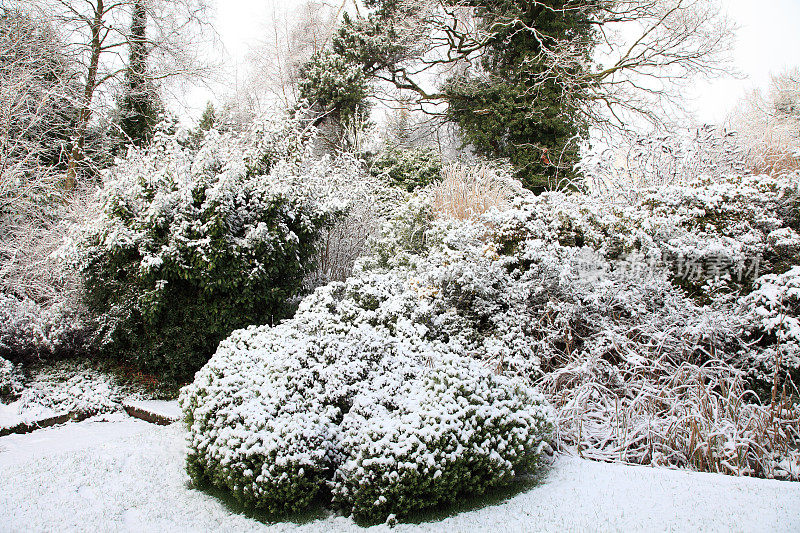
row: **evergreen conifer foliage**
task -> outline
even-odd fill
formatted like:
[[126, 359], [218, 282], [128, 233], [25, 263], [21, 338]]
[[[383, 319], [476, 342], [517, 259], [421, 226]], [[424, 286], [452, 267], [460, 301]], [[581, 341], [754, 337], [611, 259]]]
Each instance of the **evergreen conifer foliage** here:
[[198, 128], [203, 131], [209, 131], [217, 125], [218, 121], [216, 110], [212, 102], [209, 101], [207, 104], [205, 109], [201, 116], [200, 120], [198, 124]]
[[[530, 189], [541, 190], [562, 187], [573, 180], [579, 137], [587, 131], [578, 109], [579, 99], [563, 97], [566, 89], [558, 76], [547, 76], [550, 68], [542, 49], [565, 41], [579, 48], [588, 65], [593, 46], [591, 23], [592, 8], [574, 9], [568, 0], [550, 0], [532, 3], [513, 0], [472, 1], [466, 4], [449, 1], [435, 2], [399, 2], [392, 0], [370, 0], [366, 5], [372, 10], [366, 18], [353, 18], [346, 16], [326, 55], [327, 68], [320, 68], [315, 58], [305, 68], [303, 86], [307, 97], [326, 95], [326, 112], [335, 114], [354, 109], [365, 97], [365, 82], [387, 82], [426, 101], [440, 101], [447, 104], [446, 118], [460, 127], [464, 142], [483, 156], [508, 158], [515, 165], [517, 177]], [[455, 75], [446, 73], [435, 76], [445, 81], [430, 90], [420, 80], [420, 74], [437, 64], [459, 65]], [[476, 27], [474, 33], [463, 29], [456, 9], [467, 9]], [[330, 78], [332, 72], [350, 72], [351, 77]], [[312, 73], [323, 72], [330, 76], [324, 82]]]

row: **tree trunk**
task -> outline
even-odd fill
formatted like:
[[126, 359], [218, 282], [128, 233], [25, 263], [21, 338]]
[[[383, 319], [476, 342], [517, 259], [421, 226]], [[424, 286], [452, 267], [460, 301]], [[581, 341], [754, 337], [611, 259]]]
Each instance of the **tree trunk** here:
[[104, 8], [104, 0], [97, 0], [95, 7], [95, 15], [90, 27], [92, 37], [91, 46], [91, 56], [84, 91], [83, 100], [76, 126], [74, 139], [68, 162], [68, 168], [64, 186], [68, 190], [73, 190], [77, 183], [77, 169], [84, 156], [85, 137], [91, 115], [91, 101], [96, 87], [99, 62], [102, 46], [100, 34], [102, 27]]

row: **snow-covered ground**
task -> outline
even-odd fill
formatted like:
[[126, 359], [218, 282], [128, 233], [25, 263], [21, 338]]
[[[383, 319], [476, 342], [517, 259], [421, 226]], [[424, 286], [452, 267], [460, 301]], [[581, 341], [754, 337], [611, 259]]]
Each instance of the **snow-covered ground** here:
[[0, 403], [0, 429], [5, 428], [10, 428], [22, 423], [28, 423], [47, 418], [53, 417], [63, 413], [41, 405], [22, 406], [22, 401], [18, 400], [9, 404]]
[[[190, 488], [184, 469], [185, 431], [181, 425], [157, 426], [117, 413], [26, 434], [0, 437], [0, 531], [296, 531], [359, 531], [351, 519], [339, 516], [318, 516], [301, 521], [265, 524], [242, 514], [215, 496]], [[800, 531], [800, 483], [786, 482], [593, 462], [561, 456], [541, 484], [505, 499], [448, 516], [440, 516], [418, 524], [398, 524], [395, 531], [664, 531]], [[389, 529], [383, 525], [370, 528], [377, 531]]]
[[89, 415], [114, 412], [122, 410], [122, 402], [133, 403], [141, 403], [143, 409], [158, 410], [158, 414], [167, 413], [163, 416], [178, 418], [175, 414], [179, 410], [176, 402], [167, 402], [139, 400], [147, 394], [122, 384], [112, 375], [95, 370], [85, 362], [75, 361], [61, 361], [33, 369], [16, 395], [16, 399], [10, 403], [0, 402], [0, 430], [22, 424], [38, 423], [45, 419], [61, 415], [72, 415], [79, 418], [85, 418]]

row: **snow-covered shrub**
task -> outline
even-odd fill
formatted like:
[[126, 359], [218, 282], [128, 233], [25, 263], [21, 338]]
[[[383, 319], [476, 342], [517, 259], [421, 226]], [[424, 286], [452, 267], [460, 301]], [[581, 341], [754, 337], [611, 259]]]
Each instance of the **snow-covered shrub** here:
[[13, 395], [22, 389], [19, 373], [12, 363], [4, 358], [0, 357], [0, 397]]
[[760, 340], [753, 349], [747, 352], [745, 360], [739, 364], [747, 368], [750, 375], [766, 385], [774, 387], [776, 379], [782, 381], [783, 375], [788, 374], [796, 392], [800, 385], [800, 266], [795, 266], [781, 274], [768, 274], [756, 279], [754, 290], [741, 301], [745, 309], [750, 312], [750, 320], [751, 334]]
[[323, 229], [315, 262], [315, 269], [306, 283], [312, 288], [333, 281], [343, 281], [351, 274], [356, 259], [365, 254], [367, 242], [391, 216], [395, 209], [405, 201], [407, 194], [402, 190], [387, 184], [381, 179], [366, 172], [363, 162], [346, 153], [334, 158], [326, 157], [310, 163], [303, 170], [303, 184], [308, 187], [319, 201], [338, 205], [343, 214], [329, 227]]
[[[559, 448], [593, 458], [679, 467], [741, 475], [792, 477], [800, 435], [800, 408], [785, 394], [766, 406], [752, 390], [747, 371], [754, 353], [774, 345], [769, 337], [753, 347], [753, 301], [773, 313], [760, 296], [768, 282], [790, 288], [792, 276], [741, 280], [708, 270], [700, 271], [700, 282], [726, 281], [700, 298], [681, 280], [669, 253], [687, 249], [690, 257], [709, 258], [711, 250], [744, 260], [761, 253], [763, 267], [787, 272], [796, 230], [796, 177], [704, 181], [649, 191], [640, 202], [621, 204], [577, 193], [510, 194], [501, 205], [460, 218], [435, 207], [435, 186], [411, 198], [382, 230], [346, 281], [322, 287], [303, 300], [296, 317], [274, 328], [260, 327], [234, 333], [181, 396], [190, 431], [189, 469], [195, 479], [228, 488], [246, 502], [279, 512], [298, 509], [328, 487], [336, 504], [370, 521], [447, 501], [469, 489], [483, 490], [525, 467], [512, 452], [519, 441], [527, 458], [546, 433], [545, 402], [555, 407], [555, 440]], [[522, 429], [482, 417], [499, 407], [501, 420], [523, 422]], [[457, 440], [455, 457], [443, 444]], [[739, 299], [754, 284], [756, 291]]]
[[84, 415], [90, 415], [121, 410], [121, 401], [131, 393], [122, 388], [112, 376], [94, 370], [84, 363], [60, 362], [30, 371], [32, 376], [24, 382], [25, 386], [14, 405], [21, 411], [45, 408], [57, 412], [78, 413]]
[[[549, 193], [521, 196], [510, 209], [489, 211], [476, 221], [435, 220], [429, 202], [417, 199], [406, 207], [375, 244], [372, 257], [363, 260], [357, 278], [374, 287], [375, 272], [403, 272], [408, 285], [424, 297], [425, 305], [402, 304], [406, 293], [397, 289], [374, 292], [391, 301], [414, 323], [425, 327], [427, 337], [458, 344], [467, 352], [488, 355], [496, 366], [541, 386], [557, 409], [557, 435], [561, 446], [592, 457], [689, 467], [735, 474], [778, 475], [778, 467], [800, 440], [800, 412], [792, 404], [763, 406], [746, 379], [753, 353], [750, 340], [752, 323], [735, 297], [714, 297], [702, 305], [675, 280], [679, 275], [665, 251], [680, 249], [680, 243], [695, 242], [724, 254], [740, 253], [743, 260], [762, 252], [767, 259], [781, 240], [791, 246], [793, 188], [767, 177], [757, 187], [752, 181], [735, 179], [718, 184], [698, 183], [651, 192], [650, 200], [634, 205], [618, 205], [580, 194]], [[704, 283], [723, 276], [724, 272], [698, 271], [698, 280]], [[737, 286], [746, 290], [758, 273], [749, 271]], [[785, 262], [763, 259], [762, 267], [782, 269]], [[744, 195], [753, 192], [748, 205]]]
[[135, 150], [106, 173], [100, 195], [101, 215], [75, 232], [72, 254], [84, 277], [88, 307], [99, 315], [99, 343], [105, 353], [131, 362], [144, 369], [177, 379], [188, 377], [210, 358], [218, 342], [235, 329], [250, 324], [266, 323], [287, 315], [289, 300], [300, 291], [303, 279], [310, 272], [319, 234], [334, 212], [316, 202], [303, 184], [300, 169], [311, 135], [298, 118], [275, 117], [256, 122], [245, 133], [209, 131], [197, 154], [181, 144], [181, 131], [169, 136], [159, 131], [148, 150]]
[[67, 355], [84, 351], [90, 328], [90, 321], [80, 300], [80, 279], [77, 272], [61, 259], [57, 253], [71, 224], [90, 218], [93, 211], [88, 190], [84, 186], [69, 192], [61, 190], [46, 200], [29, 205], [23, 210], [20, 205], [13, 205], [9, 212], [0, 214], [0, 355], [16, 360]]
[[429, 185], [440, 180], [443, 163], [440, 155], [431, 148], [404, 148], [387, 146], [377, 154], [370, 168], [370, 172], [375, 176], [380, 178], [390, 185], [410, 191]]
[[229, 489], [244, 503], [279, 513], [302, 509], [318, 494], [331, 490], [334, 502], [354, 515], [371, 521], [453, 501], [459, 495], [480, 493], [536, 466], [539, 445], [549, 432], [549, 412], [541, 396], [518, 379], [502, 375], [466, 353], [461, 345], [426, 340], [426, 328], [407, 319], [415, 305], [426, 306], [403, 278], [387, 273], [327, 285], [305, 299], [295, 317], [277, 326], [241, 329], [222, 342], [216, 354], [181, 393], [181, 402], [190, 431], [188, 469], [193, 479]]
[[619, 266], [635, 274], [634, 269], [668, 268], [672, 273], [672, 280], [702, 301], [720, 292], [747, 291], [758, 276], [764, 273], [785, 271], [800, 260], [800, 240], [796, 239], [800, 201], [800, 173], [776, 178], [768, 176], [726, 177], [714, 181], [706, 180], [641, 191], [641, 197], [633, 202], [617, 202], [602, 195], [552, 193], [528, 199], [518, 209], [524, 210], [524, 215], [506, 216], [503, 240], [508, 247], [523, 239], [544, 239], [568, 246], [589, 246], [611, 261], [624, 261]]
[[662, 250], [662, 256], [671, 263], [672, 269], [687, 287], [707, 293], [708, 289], [702, 286], [709, 281], [719, 280], [728, 290], [749, 289], [755, 279], [763, 273], [783, 273], [795, 264], [800, 264], [800, 247], [798, 211], [800, 207], [800, 174], [791, 174], [775, 178], [768, 176], [729, 177], [716, 182], [702, 182], [651, 192], [643, 203], [651, 209], [645, 212], [656, 225], [648, 231]]
[[44, 307], [28, 299], [21, 299], [0, 293], [0, 356], [17, 361], [23, 361], [35, 358], [60, 357], [77, 353], [84, 349], [88, 327], [86, 320], [80, 311], [60, 305]]
[[358, 517], [378, 521], [392, 514], [404, 517], [417, 510], [453, 502], [464, 495], [484, 493], [492, 488], [509, 483], [517, 474], [532, 471], [539, 460], [539, 447], [549, 431], [548, 414], [541, 396], [522, 384], [468, 358], [438, 360], [432, 352], [426, 356], [432, 368], [423, 370], [415, 379], [398, 380], [399, 367], [373, 378], [373, 385], [367, 393], [356, 397], [354, 404], [343, 419], [340, 447], [344, 460], [336, 471], [333, 484], [334, 500]]

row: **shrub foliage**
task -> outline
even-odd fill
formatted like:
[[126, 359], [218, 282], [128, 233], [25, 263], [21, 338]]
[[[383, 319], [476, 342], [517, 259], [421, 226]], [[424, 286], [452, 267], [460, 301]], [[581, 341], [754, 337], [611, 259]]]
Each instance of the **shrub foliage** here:
[[370, 170], [372, 174], [385, 180], [389, 184], [410, 191], [429, 185], [439, 180], [443, 167], [443, 163], [439, 154], [431, 148], [412, 148], [406, 149], [398, 147], [387, 147], [378, 154], [373, 162]]
[[228, 489], [243, 502], [276, 513], [299, 511], [319, 495], [330, 494], [334, 504], [361, 519], [379, 522], [391, 514], [405, 516], [414, 511], [451, 502], [463, 494], [479, 494], [537, 465], [539, 444], [550, 432], [550, 413], [540, 395], [516, 378], [504, 376], [452, 346], [426, 340], [425, 329], [411, 324], [404, 316], [409, 312], [389, 296], [404, 285], [401, 278], [391, 276], [356, 282], [330, 283], [303, 301], [296, 317], [278, 326], [241, 329], [222, 343], [214, 357], [182, 392], [181, 402], [190, 431], [188, 470], [194, 480]]
[[[505, 204], [453, 217], [464, 197], [440, 194], [441, 185], [421, 191], [395, 213], [347, 280], [321, 287], [302, 301], [298, 315], [283, 325], [235, 331], [181, 396], [190, 431], [189, 470], [194, 479], [229, 489], [246, 503], [278, 512], [298, 510], [329, 490], [333, 503], [369, 522], [401, 516], [498, 485], [535, 464], [537, 447], [549, 433], [551, 404], [556, 446], [590, 457], [736, 474], [795, 479], [799, 474], [800, 411], [797, 406], [797, 268], [786, 269], [797, 257], [793, 209], [798, 177], [734, 178], [654, 189], [628, 205], [578, 193], [548, 192], [538, 196], [508, 186]], [[465, 168], [450, 178], [474, 181]], [[499, 186], [509, 177], [498, 170], [492, 181]], [[757, 257], [763, 270], [749, 268]]]
[[107, 174], [101, 196], [102, 215], [78, 241], [76, 256], [86, 284], [86, 300], [90, 309], [99, 314], [99, 345], [104, 352], [146, 369], [178, 380], [189, 376], [207, 361], [219, 342], [233, 330], [246, 325], [266, 323], [287, 316], [288, 301], [297, 294], [312, 264], [317, 236], [331, 215], [306, 195], [294, 176], [309, 136], [298, 121], [260, 121], [244, 134], [210, 132], [197, 154], [181, 146], [179, 133], [158, 135], [152, 147], [144, 151], [134, 151]]

